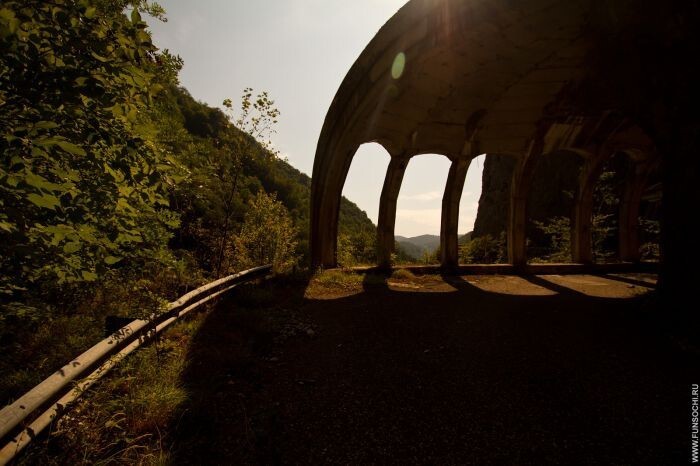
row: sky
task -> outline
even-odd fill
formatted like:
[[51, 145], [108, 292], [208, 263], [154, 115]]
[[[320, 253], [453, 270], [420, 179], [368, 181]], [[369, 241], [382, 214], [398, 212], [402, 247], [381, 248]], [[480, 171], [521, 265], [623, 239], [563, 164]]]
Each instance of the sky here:
[[[239, 103], [243, 88], [251, 87], [256, 91], [267, 91], [281, 112], [273, 142], [282, 155], [296, 168], [311, 175], [316, 145], [327, 110], [345, 75], [364, 48], [385, 22], [404, 4], [403, 0], [159, 0], [167, 12], [167, 23], [149, 19], [155, 45], [182, 57], [184, 64], [180, 77], [181, 84], [198, 100], [219, 108], [226, 97]], [[449, 167], [448, 159], [439, 155], [421, 155], [410, 160], [399, 196], [395, 231], [397, 235], [439, 234], [441, 199]], [[389, 157], [376, 143], [362, 146], [353, 160], [343, 192], [377, 223], [379, 198]], [[469, 169], [460, 207], [459, 233], [471, 232], [481, 189], [481, 170], [484, 157], [478, 157]]]

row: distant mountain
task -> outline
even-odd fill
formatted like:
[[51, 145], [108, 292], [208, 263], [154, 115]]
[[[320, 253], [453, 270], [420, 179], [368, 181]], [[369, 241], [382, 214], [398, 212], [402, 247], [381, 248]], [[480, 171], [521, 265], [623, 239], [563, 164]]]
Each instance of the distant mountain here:
[[406, 237], [398, 235], [395, 236], [395, 240], [404, 251], [408, 255], [416, 259], [421, 259], [425, 251], [426, 252], [431, 253], [438, 249], [440, 242], [440, 237], [437, 235], [423, 235], [412, 237]]
[[401, 250], [405, 255], [413, 259], [419, 259], [423, 256], [424, 249], [410, 242], [403, 240], [399, 240], [397, 236], [396, 240], [397, 250]]
[[440, 242], [440, 238], [439, 235], [432, 235], [426, 234], [413, 237], [407, 237], [397, 236], [395, 237], [397, 241], [402, 241], [409, 242], [425, 250], [432, 251], [436, 250], [439, 246]]
[[[439, 235], [432, 235], [426, 234], [413, 237], [407, 237], [399, 235], [394, 236], [397, 244], [403, 251], [407, 255], [415, 259], [422, 259], [424, 252], [433, 253], [439, 248], [440, 243], [440, 239]], [[472, 232], [459, 236], [459, 244], [461, 245], [465, 244], [471, 240]]]

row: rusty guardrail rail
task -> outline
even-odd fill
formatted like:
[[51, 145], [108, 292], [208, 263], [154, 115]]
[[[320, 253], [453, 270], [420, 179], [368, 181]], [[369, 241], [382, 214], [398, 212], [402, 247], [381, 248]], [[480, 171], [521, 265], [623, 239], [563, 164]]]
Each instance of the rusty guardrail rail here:
[[[229, 291], [238, 285], [269, 274], [272, 269], [272, 265], [264, 265], [237, 273], [211, 282], [188, 293], [168, 304], [166, 311], [149, 319], [137, 319], [113, 333], [62, 367], [11, 404], [0, 410], [0, 465], [5, 465], [18, 453], [28, 445], [40, 432], [65, 413], [69, 404], [75, 400], [87, 389], [132, 352], [184, 315]], [[22, 422], [40, 409], [44, 410], [27, 425], [22, 426]]]

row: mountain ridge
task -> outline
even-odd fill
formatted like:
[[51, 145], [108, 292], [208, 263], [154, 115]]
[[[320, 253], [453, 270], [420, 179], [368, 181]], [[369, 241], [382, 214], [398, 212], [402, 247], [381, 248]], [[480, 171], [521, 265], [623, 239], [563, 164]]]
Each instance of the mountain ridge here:
[[[432, 254], [440, 247], [440, 235], [424, 234], [411, 237], [408, 237], [400, 235], [395, 235], [395, 241], [402, 250], [402, 252], [414, 259], [421, 259], [425, 253]], [[459, 236], [459, 244], [461, 245], [465, 244], [471, 239], [472, 231]]]

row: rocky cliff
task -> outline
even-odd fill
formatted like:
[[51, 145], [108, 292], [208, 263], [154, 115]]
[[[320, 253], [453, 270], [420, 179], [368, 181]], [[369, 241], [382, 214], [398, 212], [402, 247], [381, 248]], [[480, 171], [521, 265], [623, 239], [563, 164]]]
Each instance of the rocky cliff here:
[[[570, 217], [573, 207], [573, 199], [577, 189], [578, 177], [582, 161], [578, 156], [567, 152], [560, 152], [543, 156], [537, 164], [533, 183], [528, 203], [528, 238], [535, 242], [541, 241], [541, 234], [534, 226], [534, 221], [545, 221], [550, 218], [561, 216]], [[477, 237], [489, 234], [496, 237], [507, 230], [510, 188], [515, 159], [505, 155], [490, 155], [485, 158], [482, 181], [482, 189], [473, 236]]]

